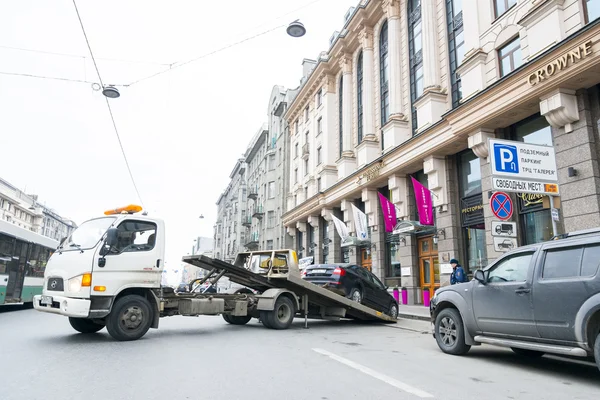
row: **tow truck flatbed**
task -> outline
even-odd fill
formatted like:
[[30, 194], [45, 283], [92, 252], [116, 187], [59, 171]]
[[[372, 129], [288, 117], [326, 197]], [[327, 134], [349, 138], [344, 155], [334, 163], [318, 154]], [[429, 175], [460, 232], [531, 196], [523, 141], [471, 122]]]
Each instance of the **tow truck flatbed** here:
[[[202, 255], [184, 256], [182, 261], [209, 271], [206, 280], [216, 276], [220, 277], [225, 276], [231, 281], [262, 293], [269, 289], [284, 289], [295, 294], [301, 301], [306, 312], [305, 305], [327, 310], [334, 310], [333, 315], [320, 314], [322, 318], [350, 318], [359, 320], [395, 323], [396, 319], [327, 289], [302, 279], [299, 274], [291, 269], [284, 273], [271, 273], [259, 274], [239, 265], [231, 264]], [[256, 252], [260, 253], [271, 253], [269, 252]]]

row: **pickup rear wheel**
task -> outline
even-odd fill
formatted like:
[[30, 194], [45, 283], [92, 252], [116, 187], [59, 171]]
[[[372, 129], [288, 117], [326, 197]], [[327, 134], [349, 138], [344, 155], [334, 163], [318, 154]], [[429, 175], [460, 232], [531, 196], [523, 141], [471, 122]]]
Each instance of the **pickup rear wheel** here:
[[600, 331], [596, 337], [596, 338], [594, 346], [594, 355], [597, 367], [600, 369]]
[[77, 318], [69, 317], [69, 321], [72, 327], [77, 331], [84, 334], [95, 333], [103, 329], [105, 325], [97, 323], [90, 319], [84, 318]]
[[280, 330], [289, 328], [293, 321], [295, 312], [295, 308], [293, 303], [288, 297], [284, 296], [280, 296], [275, 303], [274, 309], [266, 314], [266, 318], [269, 323], [264, 325], [272, 329]]
[[109, 333], [115, 340], [122, 341], [127, 341], [136, 340], [144, 336], [149, 329], [153, 319], [151, 304], [146, 298], [138, 295], [127, 295], [118, 299], [113, 306], [112, 310], [106, 320], [106, 326]]
[[511, 350], [517, 355], [529, 358], [537, 358], [541, 357], [546, 353], [542, 352], [533, 350], [519, 348], [515, 348], [511, 347]]
[[461, 355], [465, 354], [469, 351], [471, 346], [465, 343], [465, 335], [463, 322], [459, 312], [453, 308], [447, 308], [440, 311], [435, 320], [435, 338], [440, 349], [445, 353], [455, 355]]

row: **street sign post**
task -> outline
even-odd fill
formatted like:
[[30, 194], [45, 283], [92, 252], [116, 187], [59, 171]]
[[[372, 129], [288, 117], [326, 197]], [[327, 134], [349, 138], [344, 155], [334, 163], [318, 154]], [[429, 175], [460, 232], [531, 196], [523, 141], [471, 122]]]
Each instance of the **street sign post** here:
[[511, 199], [509, 195], [503, 192], [497, 192], [492, 195], [490, 202], [490, 206], [494, 215], [499, 219], [505, 221], [512, 217], [514, 207]]
[[[489, 139], [488, 145], [492, 174], [492, 189], [510, 192], [541, 194], [549, 195], [550, 207], [554, 209], [553, 196], [559, 195], [558, 178], [554, 148], [550, 146], [538, 145], [521, 142], [495, 139]], [[558, 234], [556, 221], [553, 217], [552, 222], [554, 235]]]

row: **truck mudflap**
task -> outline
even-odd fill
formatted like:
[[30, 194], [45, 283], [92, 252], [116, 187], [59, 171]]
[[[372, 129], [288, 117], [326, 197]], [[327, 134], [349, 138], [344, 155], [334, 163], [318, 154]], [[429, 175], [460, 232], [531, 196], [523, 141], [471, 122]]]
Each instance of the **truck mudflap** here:
[[[183, 256], [183, 261], [208, 271], [207, 278], [219, 276], [225, 276], [232, 282], [236, 283], [265, 294], [270, 289], [284, 289], [294, 294], [294, 299], [307, 298], [309, 303], [325, 309], [332, 310], [342, 308], [346, 310], [345, 317], [359, 320], [395, 323], [396, 319], [324, 288], [302, 279], [297, 271], [291, 271], [284, 273], [279, 272], [269, 275], [269, 273], [257, 274], [241, 266], [235, 265], [201, 255]], [[337, 315], [343, 315], [338, 309]], [[295, 266], [289, 266], [290, 270]]]

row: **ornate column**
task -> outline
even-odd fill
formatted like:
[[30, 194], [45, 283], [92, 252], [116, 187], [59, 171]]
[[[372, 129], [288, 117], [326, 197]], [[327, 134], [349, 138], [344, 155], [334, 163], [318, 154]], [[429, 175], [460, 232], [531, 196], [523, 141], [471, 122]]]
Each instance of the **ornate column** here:
[[[343, 221], [349, 228], [349, 232], [355, 236], [356, 229], [353, 223], [352, 210], [351, 206], [352, 202], [351, 200], [342, 200], [341, 205], [341, 210], [344, 216]], [[354, 247], [351, 254], [349, 256], [350, 260], [348, 261], [351, 263], [358, 264], [359, 260], [358, 255], [358, 249]]]
[[[321, 233], [319, 229], [320, 215], [314, 215], [308, 217], [308, 224], [313, 228], [314, 242], [313, 254], [314, 258], [314, 262], [315, 264], [319, 263], [322, 257], [322, 247]], [[309, 245], [310, 247], [310, 242]]]
[[338, 179], [343, 179], [356, 171], [356, 160], [353, 149], [352, 138], [352, 117], [353, 105], [352, 63], [350, 55], [344, 54], [339, 62], [342, 73], [342, 123], [342, 132], [343, 136], [342, 151], [342, 155], [338, 163]]

